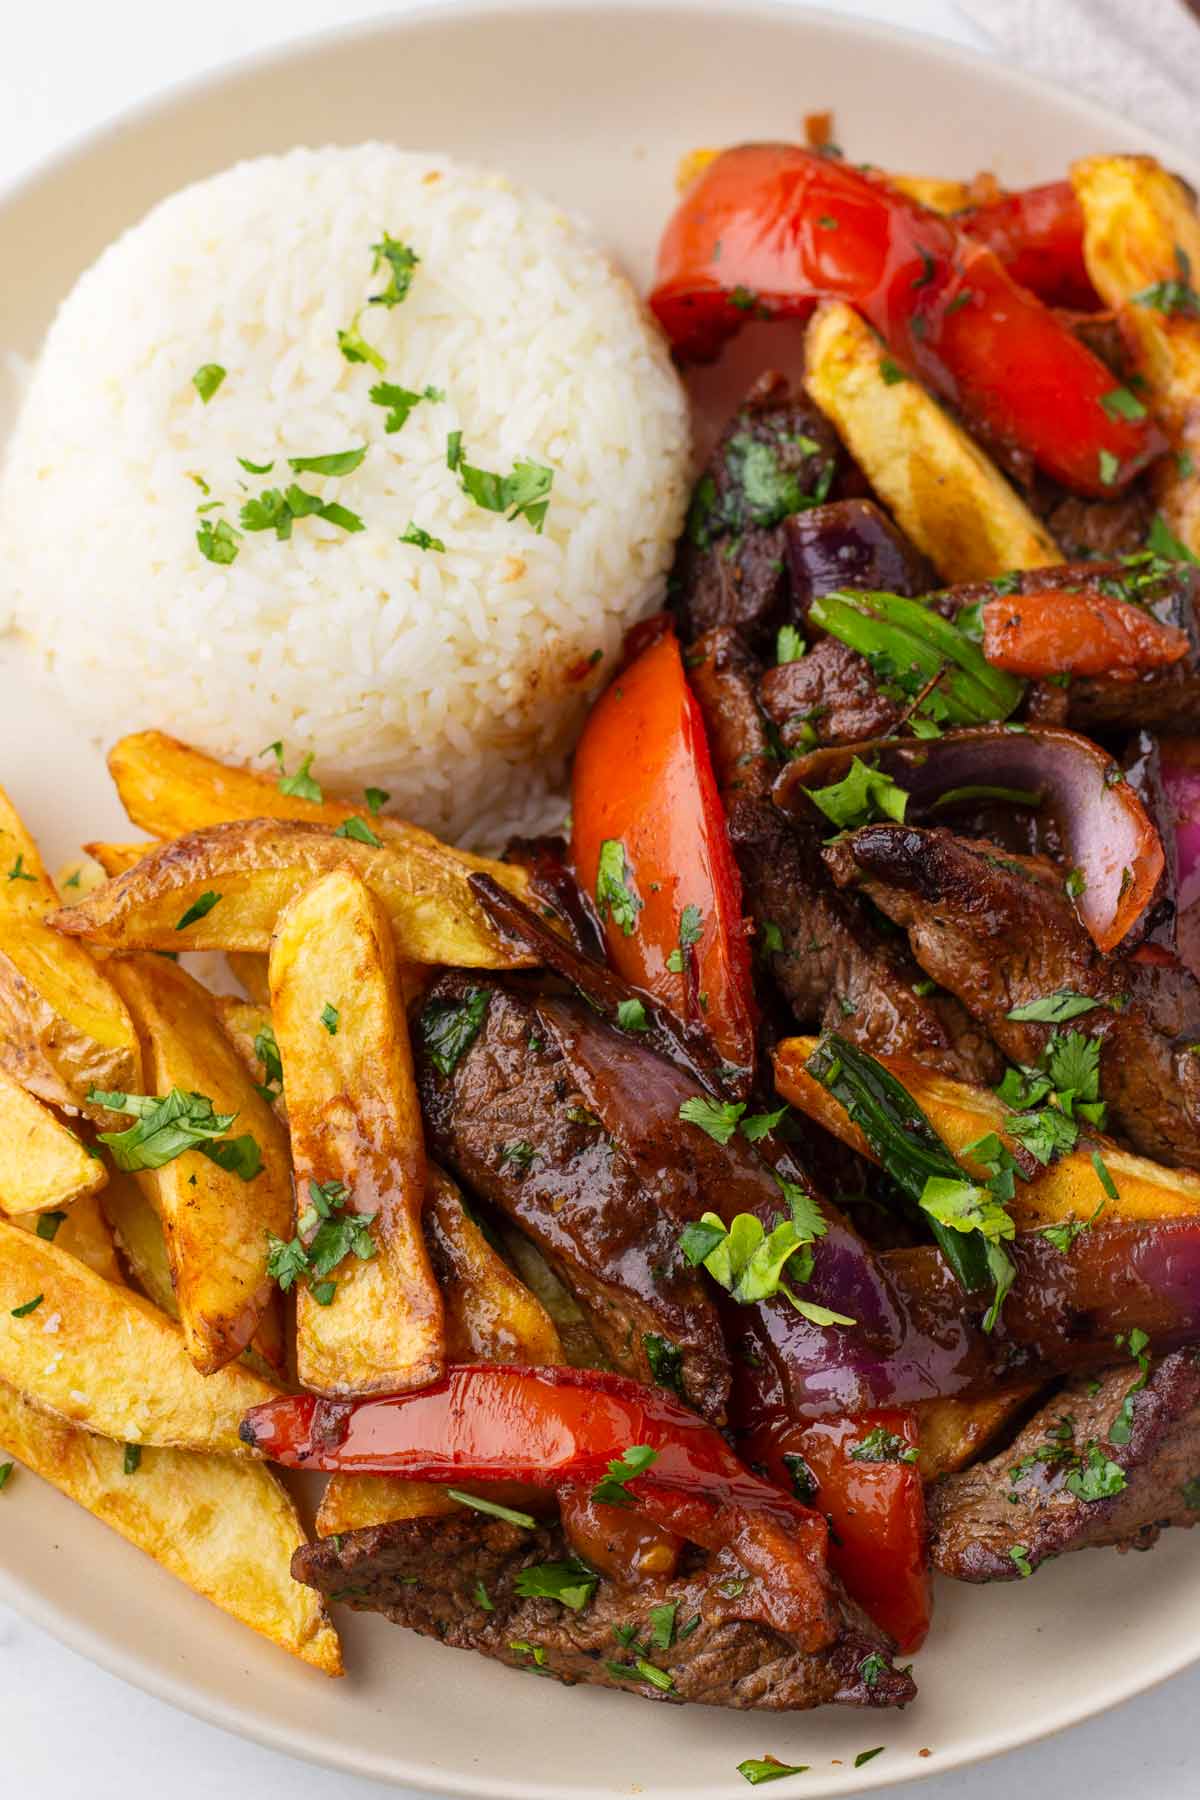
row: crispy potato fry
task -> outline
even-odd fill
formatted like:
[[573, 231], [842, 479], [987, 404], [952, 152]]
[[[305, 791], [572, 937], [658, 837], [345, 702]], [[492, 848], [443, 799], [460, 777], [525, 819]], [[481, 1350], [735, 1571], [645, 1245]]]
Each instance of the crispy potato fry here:
[[918, 1467], [923, 1480], [929, 1481], [962, 1468], [981, 1454], [1006, 1425], [1029, 1404], [1039, 1391], [1040, 1384], [1033, 1385], [965, 1398], [945, 1397], [917, 1404], [919, 1457]]
[[268, 958], [264, 955], [236, 951], [229, 953], [227, 960], [230, 972], [242, 986], [250, 1000], [263, 1008], [269, 1008], [270, 1003]]
[[[984, 1180], [988, 1172], [963, 1153], [965, 1147], [991, 1131], [1011, 1145], [1004, 1128], [1010, 1111], [991, 1090], [957, 1082], [907, 1058], [878, 1057], [912, 1095], [944, 1142], [971, 1173]], [[1163, 1167], [1100, 1138], [1104, 1161], [1120, 1197], [1106, 1201], [1108, 1217], [1148, 1220], [1200, 1213], [1200, 1172]], [[1028, 1181], [1018, 1181], [1009, 1210], [1019, 1228], [1028, 1229], [1064, 1221], [1090, 1219], [1105, 1196], [1088, 1150], [1081, 1148], [1060, 1157]], [[804, 1065], [819, 1040], [799, 1036], [780, 1043], [774, 1052], [776, 1084], [780, 1095], [866, 1157], [876, 1160], [865, 1139], [829, 1091], [805, 1072]]]
[[62, 866], [54, 879], [58, 895], [65, 891], [74, 899], [81, 898], [103, 884], [105, 872], [95, 859], [83, 853]]
[[157, 839], [178, 837], [212, 824], [268, 818], [322, 824], [335, 828], [356, 816], [369, 823], [370, 829], [387, 843], [406, 847], [428, 858], [440, 870], [455, 865], [470, 872], [485, 871], [521, 898], [529, 898], [529, 878], [526, 869], [447, 846], [426, 830], [390, 815], [366, 816], [366, 807], [328, 798], [318, 803], [282, 793], [276, 780], [265, 774], [226, 765], [161, 732], [151, 731], [125, 737], [109, 752], [109, 768], [130, 820]]
[[192, 1589], [268, 1639], [331, 1677], [343, 1673], [338, 1637], [315, 1590], [290, 1579], [292, 1552], [306, 1540], [292, 1501], [274, 1475], [262, 1464], [165, 1448], [145, 1448], [134, 1474], [126, 1474], [124, 1447], [47, 1415], [0, 1383], [0, 1445], [29, 1470], [42, 1477], [153, 1558]]
[[36, 1235], [50, 1234], [50, 1239], [107, 1281], [123, 1287], [125, 1279], [115, 1247], [113, 1235], [97, 1197], [91, 1194], [75, 1202], [67, 1213], [59, 1218], [56, 1214], [48, 1221], [44, 1214], [33, 1213], [13, 1218], [11, 1223]]
[[448, 1362], [463, 1362], [483, 1360], [543, 1366], [561, 1364], [566, 1360], [556, 1327], [543, 1306], [503, 1260], [468, 1213], [455, 1183], [438, 1167], [429, 1166], [423, 1225], [444, 1298]]
[[932, 210], [942, 214], [953, 214], [970, 206], [975, 198], [972, 184], [958, 180], [910, 175], [887, 171], [885, 177], [890, 187]]
[[828, 416], [902, 529], [931, 560], [947, 583], [987, 579], [1011, 569], [1039, 567], [1064, 561], [1057, 546], [988, 457], [915, 379], [884, 380], [885, 352], [880, 340], [852, 308], [838, 301], [818, 306], [806, 334], [807, 385], [814, 401]]
[[245, 1410], [276, 1395], [279, 1389], [236, 1363], [203, 1378], [189, 1361], [181, 1330], [147, 1301], [127, 1288], [112, 1285], [60, 1246], [0, 1221], [0, 1380], [56, 1416], [118, 1441], [212, 1451], [228, 1455], [252, 1455], [240, 1441], [237, 1429]]
[[[52, 916], [55, 930], [111, 948], [267, 951], [279, 912], [306, 887], [332, 870], [349, 866], [381, 901], [391, 923], [397, 956], [410, 961], [468, 967], [510, 968], [529, 964], [505, 947], [470, 891], [462, 864], [430, 854], [423, 846], [392, 842], [374, 846], [334, 835], [327, 826], [260, 820], [216, 825], [159, 846], [77, 906], [62, 908]], [[204, 895], [219, 893], [219, 901], [187, 927], [186, 944], [179, 935], [179, 921]], [[90, 846], [106, 867], [106, 846]]]
[[1137, 296], [1166, 283], [1187, 283], [1200, 273], [1200, 216], [1185, 186], [1151, 157], [1126, 155], [1089, 157], [1072, 165], [1071, 178], [1084, 214], [1084, 255], [1090, 277], [1103, 301], [1117, 312], [1123, 337], [1145, 384], [1145, 393], [1164, 423], [1181, 458], [1165, 457], [1156, 475], [1158, 498], [1168, 525], [1194, 554], [1200, 554], [1200, 415], [1200, 318], [1186, 308], [1174, 311], [1136, 300]]
[[133, 1175], [115, 1168], [98, 1204], [129, 1272], [140, 1289], [157, 1307], [175, 1321], [179, 1320], [179, 1310], [171, 1275], [170, 1263], [162, 1223], [154, 1206]]
[[297, 1188], [306, 1211], [310, 1184], [342, 1183], [348, 1192], [345, 1211], [372, 1215], [375, 1253], [366, 1260], [348, 1253], [329, 1274], [337, 1286], [331, 1303], [320, 1304], [312, 1286], [297, 1291], [297, 1368], [302, 1385], [321, 1394], [352, 1394], [417, 1388], [440, 1377], [446, 1356], [442, 1298], [430, 1265], [421, 1228], [425, 1183], [424, 1141], [404, 1007], [394, 980], [394, 951], [385, 910], [351, 868], [330, 872], [297, 897], [281, 916], [270, 954], [272, 1011], [284, 1074]]
[[114, 961], [112, 975], [139, 1030], [148, 1090], [162, 1095], [176, 1088], [207, 1096], [218, 1113], [236, 1115], [230, 1136], [251, 1135], [261, 1151], [261, 1170], [249, 1182], [196, 1151], [186, 1151], [160, 1168], [139, 1173], [138, 1179], [161, 1217], [185, 1341], [196, 1368], [207, 1374], [236, 1358], [250, 1344], [276, 1291], [267, 1269], [269, 1235], [289, 1237], [293, 1212], [291, 1171], [286, 1135], [268, 1103], [257, 1093], [222, 1025], [212, 995], [172, 961], [148, 956]]
[[45, 1106], [0, 1068], [0, 1212], [8, 1216], [64, 1207], [102, 1187], [106, 1178], [104, 1163], [90, 1155], [77, 1135], [66, 1127]]
[[68, 942], [45, 925], [45, 918], [57, 905], [58, 897], [33, 840], [4, 792], [0, 792], [0, 904], [0, 1063], [25, 1089], [52, 1104], [106, 1118], [85, 1104], [89, 1087], [136, 1089], [141, 1075], [136, 1035], [118, 995], [83, 945]]

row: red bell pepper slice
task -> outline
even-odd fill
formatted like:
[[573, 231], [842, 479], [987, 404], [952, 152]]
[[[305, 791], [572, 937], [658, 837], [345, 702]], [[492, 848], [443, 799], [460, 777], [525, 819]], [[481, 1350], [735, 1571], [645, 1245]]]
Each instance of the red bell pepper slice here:
[[271, 1459], [295, 1468], [383, 1473], [440, 1482], [518, 1481], [536, 1486], [573, 1488], [603, 1479], [611, 1462], [640, 1444], [657, 1452], [646, 1473], [628, 1478], [626, 1491], [654, 1522], [711, 1550], [730, 1550], [764, 1588], [757, 1601], [774, 1605], [774, 1622], [806, 1648], [818, 1649], [834, 1637], [837, 1622], [824, 1572], [828, 1533], [825, 1521], [743, 1467], [717, 1431], [667, 1397], [625, 1377], [592, 1370], [484, 1364], [455, 1366], [441, 1382], [416, 1392], [340, 1402], [308, 1394], [281, 1397], [250, 1410], [241, 1426], [242, 1439]]
[[748, 317], [805, 317], [820, 298], [839, 298], [855, 305], [902, 362], [963, 411], [983, 436], [1023, 450], [1046, 473], [1077, 493], [1112, 497], [1166, 447], [1165, 436], [1148, 414], [1132, 419], [1102, 403], [1117, 384], [1110, 370], [1032, 293], [1016, 284], [992, 249], [878, 179], [795, 145], [753, 144], [726, 151], [709, 164], [683, 198], [662, 237], [651, 305], [681, 357], [712, 358]]
[[1058, 181], [1005, 194], [997, 199], [954, 215], [954, 223], [968, 236], [992, 250], [1018, 284], [1030, 290], [1049, 305], [1080, 311], [1092, 311], [1101, 306], [1087, 269], [1083, 251], [1084, 221], [1078, 198], [1070, 181]]
[[985, 602], [981, 608], [983, 652], [988, 663], [1017, 675], [1037, 679], [1053, 675], [1112, 676], [1133, 680], [1139, 673], [1168, 666], [1187, 656], [1190, 640], [1181, 629], [1159, 621], [1139, 605], [1102, 594], [1094, 586], [1079, 592], [1057, 589], [998, 596]]
[[850, 1593], [906, 1653], [920, 1648], [930, 1626], [933, 1593], [926, 1555], [926, 1524], [923, 1483], [916, 1465], [917, 1429], [915, 1413], [908, 1409], [882, 1409], [850, 1416], [832, 1416], [804, 1424], [786, 1421], [758, 1429], [747, 1450], [753, 1461], [763, 1463], [784, 1488], [800, 1492], [811, 1480], [811, 1505], [823, 1512], [830, 1528], [828, 1559]]
[[676, 1015], [704, 1028], [724, 1061], [747, 1071], [753, 1064], [755, 1019], [749, 954], [744, 931], [741, 891], [699, 708], [688, 686], [676, 637], [666, 630], [620, 673], [591, 712], [576, 752], [572, 788], [572, 857], [578, 881], [598, 901], [610, 962], [625, 979], [651, 993]]

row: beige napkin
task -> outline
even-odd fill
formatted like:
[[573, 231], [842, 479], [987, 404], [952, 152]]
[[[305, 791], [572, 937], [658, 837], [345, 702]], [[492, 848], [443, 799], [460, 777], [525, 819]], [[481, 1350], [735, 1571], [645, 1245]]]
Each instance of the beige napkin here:
[[958, 9], [991, 39], [1002, 54], [1071, 91], [1085, 93], [1128, 119], [1200, 154], [1200, 15], [1184, 0], [957, 0]]

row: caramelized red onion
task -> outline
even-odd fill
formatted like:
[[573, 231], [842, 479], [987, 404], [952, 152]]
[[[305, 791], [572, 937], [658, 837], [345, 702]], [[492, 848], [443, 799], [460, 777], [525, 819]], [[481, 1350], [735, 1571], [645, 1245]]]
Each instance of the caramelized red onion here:
[[1116, 763], [1091, 740], [1059, 728], [994, 725], [951, 732], [932, 740], [889, 739], [818, 751], [791, 763], [776, 783], [775, 798], [783, 810], [812, 817], [807, 790], [823, 788], [843, 778], [854, 756], [878, 767], [908, 793], [912, 812], [930, 813], [941, 796], [973, 789], [1004, 789], [1038, 794], [1053, 816], [1069, 862], [1068, 888], [1078, 916], [1100, 951], [1113, 951], [1128, 937], [1153, 897], [1165, 860], [1161, 840], [1143, 805]]

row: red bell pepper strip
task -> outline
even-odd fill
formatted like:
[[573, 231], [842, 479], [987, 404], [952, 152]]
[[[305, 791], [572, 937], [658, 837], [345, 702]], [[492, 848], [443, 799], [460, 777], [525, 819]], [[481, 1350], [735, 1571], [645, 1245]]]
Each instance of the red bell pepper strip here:
[[637, 656], [612, 683], [589, 715], [575, 757], [572, 791], [572, 853], [575, 872], [584, 890], [596, 898], [611, 963], [625, 979], [651, 993], [677, 1016], [703, 1026], [725, 1062], [749, 1070], [754, 1057], [754, 1010], [749, 954], [744, 931], [740, 879], [733, 857], [699, 708], [687, 684], [677, 639], [667, 630]]
[[828, 1561], [852, 1595], [904, 1653], [918, 1650], [930, 1627], [932, 1592], [926, 1553], [926, 1524], [923, 1483], [916, 1465], [916, 1415], [908, 1409], [885, 1409], [849, 1416], [834, 1416], [806, 1424], [784, 1421], [758, 1429], [746, 1449], [751, 1460], [763, 1463], [786, 1490], [805, 1493], [805, 1501], [825, 1514], [830, 1530]]
[[855, 305], [907, 368], [960, 408], [984, 436], [1024, 451], [1051, 477], [1080, 494], [1112, 497], [1167, 446], [1159, 426], [1147, 415], [1132, 419], [1102, 403], [1118, 384], [1110, 371], [1036, 296], [1016, 284], [992, 250], [958, 230], [954, 223], [889, 188], [884, 181], [797, 146], [753, 143], [727, 151], [710, 163], [682, 199], [661, 240], [652, 307], [681, 357], [710, 359], [749, 317], [805, 317], [821, 298], [839, 298]]
[[760, 1578], [777, 1627], [813, 1650], [831, 1641], [837, 1625], [824, 1572], [828, 1535], [825, 1521], [743, 1467], [717, 1431], [670, 1399], [625, 1377], [592, 1370], [483, 1364], [455, 1366], [442, 1382], [417, 1392], [334, 1402], [311, 1394], [280, 1397], [248, 1412], [241, 1426], [242, 1440], [286, 1467], [395, 1474], [446, 1483], [516, 1480], [538, 1486], [573, 1488], [605, 1478], [610, 1463], [638, 1445], [657, 1452], [646, 1472], [625, 1481], [627, 1495], [656, 1523], [713, 1551], [731, 1550], [749, 1573]]
[[986, 601], [980, 610], [983, 628], [982, 648], [987, 661], [994, 666], [1020, 676], [1037, 679], [1054, 675], [1111, 676], [1132, 680], [1141, 672], [1168, 666], [1187, 656], [1190, 642], [1182, 629], [1159, 621], [1139, 605], [1102, 594], [1094, 586], [1080, 593], [1059, 589], [1003, 595]]
[[1082, 311], [1095, 310], [1101, 305], [1089, 275], [1083, 253], [1084, 220], [1078, 197], [1070, 181], [1059, 181], [1012, 192], [954, 215], [954, 224], [968, 236], [992, 249], [1016, 283], [1031, 290], [1048, 305]]

